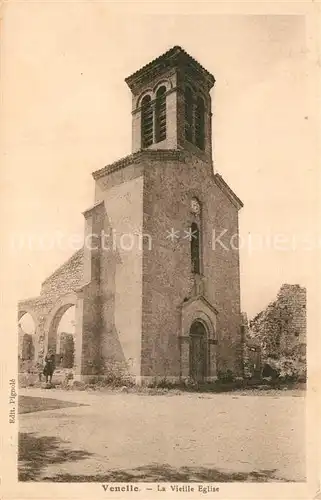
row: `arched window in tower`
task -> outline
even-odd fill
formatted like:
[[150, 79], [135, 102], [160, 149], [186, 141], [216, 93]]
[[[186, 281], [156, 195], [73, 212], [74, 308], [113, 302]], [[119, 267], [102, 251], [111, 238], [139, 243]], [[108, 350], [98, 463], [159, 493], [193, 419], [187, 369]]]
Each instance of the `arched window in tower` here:
[[166, 86], [161, 86], [156, 93], [156, 111], [155, 115], [156, 119], [156, 142], [163, 141], [166, 137]]
[[153, 143], [153, 110], [151, 102], [151, 98], [148, 94], [142, 99], [141, 114], [141, 127], [142, 143], [142, 147], [145, 148], [149, 146]]
[[203, 150], [204, 150], [205, 146], [205, 107], [203, 98], [199, 96], [197, 99], [195, 117], [195, 143], [197, 147]]
[[184, 100], [185, 104], [185, 139], [190, 142], [193, 142], [193, 93], [190, 87], [186, 87], [185, 90]]
[[200, 274], [200, 233], [198, 225], [195, 221], [191, 225], [191, 256], [192, 272], [195, 274]]

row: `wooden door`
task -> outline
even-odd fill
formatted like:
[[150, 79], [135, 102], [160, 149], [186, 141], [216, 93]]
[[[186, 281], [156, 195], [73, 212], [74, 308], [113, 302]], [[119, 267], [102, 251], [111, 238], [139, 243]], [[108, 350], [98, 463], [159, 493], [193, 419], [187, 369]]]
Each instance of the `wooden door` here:
[[194, 380], [198, 382], [203, 381], [206, 373], [206, 332], [205, 328], [203, 324], [199, 322], [192, 323], [192, 326], [190, 332], [190, 377]]

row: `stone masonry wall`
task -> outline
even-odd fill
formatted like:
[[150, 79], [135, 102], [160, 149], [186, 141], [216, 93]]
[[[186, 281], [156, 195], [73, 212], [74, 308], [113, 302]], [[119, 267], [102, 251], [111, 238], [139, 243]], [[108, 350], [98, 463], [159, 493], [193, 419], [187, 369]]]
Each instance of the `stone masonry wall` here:
[[83, 249], [80, 249], [67, 261], [50, 275], [42, 284], [41, 289], [41, 296], [45, 295], [49, 296], [53, 299], [71, 291], [80, 286], [81, 286], [83, 279]]
[[[152, 158], [145, 170], [144, 189], [144, 233], [151, 234], [153, 245], [151, 251], [145, 251], [143, 261], [143, 328], [142, 351], [142, 376], [179, 376], [180, 365], [179, 338], [181, 325], [181, 309], [184, 299], [189, 299], [194, 293], [194, 284], [190, 258], [190, 240], [184, 236], [184, 231], [189, 229], [191, 222], [190, 204], [192, 197], [198, 198], [202, 206], [202, 238], [204, 276], [203, 281], [203, 295], [218, 310], [217, 323], [217, 372], [225, 372], [230, 369], [235, 375], [240, 375], [242, 362], [241, 341], [239, 256], [237, 251], [230, 248], [226, 251], [219, 243], [213, 248], [213, 230], [218, 236], [222, 231], [227, 230], [225, 242], [228, 246], [231, 235], [238, 236], [238, 210], [222, 191], [215, 182], [211, 164], [194, 155], [184, 152], [183, 156], [176, 151], [177, 159], [161, 158]], [[168, 232], [173, 228], [179, 232], [181, 238], [172, 242], [168, 237]]]

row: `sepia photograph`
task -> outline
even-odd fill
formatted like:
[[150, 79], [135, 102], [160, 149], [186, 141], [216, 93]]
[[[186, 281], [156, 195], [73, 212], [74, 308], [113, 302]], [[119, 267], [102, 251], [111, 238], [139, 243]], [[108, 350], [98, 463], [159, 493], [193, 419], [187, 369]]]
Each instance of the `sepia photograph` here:
[[[317, 256], [321, 240], [317, 230], [319, 187], [317, 164], [317, 83], [310, 17], [302, 12], [215, 12], [208, 7], [169, 7], [120, 6], [107, 2], [8, 2], [4, 6], [2, 20], [2, 140], [2, 213], [5, 231], [4, 257], [10, 257], [11, 265], [2, 263], [2, 281], [9, 290], [4, 302], [8, 350], [4, 380], [9, 448], [2, 470], [10, 466], [13, 487], [8, 484], [3, 498], [81, 498], [97, 496], [150, 498], [167, 496], [229, 498], [229, 484], [246, 488], [275, 486], [274, 498], [306, 498], [309, 478], [317, 488], [317, 467], [308, 446], [317, 446], [318, 434], [313, 432], [319, 374], [314, 355], [318, 344], [314, 344]], [[234, 498], [269, 497], [264, 490], [236, 490]], [[76, 496], [64, 488], [75, 487], [81, 482]], [[319, 498], [314, 488], [310, 498]]]

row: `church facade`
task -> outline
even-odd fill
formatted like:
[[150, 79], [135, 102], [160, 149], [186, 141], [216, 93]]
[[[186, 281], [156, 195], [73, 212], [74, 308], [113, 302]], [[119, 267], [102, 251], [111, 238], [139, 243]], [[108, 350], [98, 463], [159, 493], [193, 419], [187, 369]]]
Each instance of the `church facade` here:
[[242, 204], [220, 175], [214, 172], [212, 154], [212, 113], [210, 92], [215, 82], [214, 77], [180, 47], [176, 46], [128, 77], [126, 82], [132, 94], [132, 151], [130, 155], [93, 173], [95, 184], [95, 204], [84, 212], [85, 224], [84, 247], [43, 283], [40, 297], [19, 302], [19, 317], [30, 311], [36, 322], [36, 357], [43, 356], [49, 348], [57, 349], [57, 321], [68, 307], [75, 305], [76, 313], [74, 369], [76, 378], [84, 380], [94, 375], [103, 375], [115, 367], [121, 367], [140, 383], [155, 379], [210, 381], [229, 371], [238, 376], [242, 376], [242, 346], [240, 300], [240, 277], [238, 241], [238, 214]]

